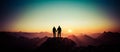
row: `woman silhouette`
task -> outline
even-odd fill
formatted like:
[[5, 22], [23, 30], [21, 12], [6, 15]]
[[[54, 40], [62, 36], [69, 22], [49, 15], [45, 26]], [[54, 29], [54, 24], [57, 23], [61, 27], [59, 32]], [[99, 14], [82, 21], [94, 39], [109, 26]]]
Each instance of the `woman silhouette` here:
[[56, 37], [56, 33], [57, 31], [55, 27], [53, 27], [53, 37]]

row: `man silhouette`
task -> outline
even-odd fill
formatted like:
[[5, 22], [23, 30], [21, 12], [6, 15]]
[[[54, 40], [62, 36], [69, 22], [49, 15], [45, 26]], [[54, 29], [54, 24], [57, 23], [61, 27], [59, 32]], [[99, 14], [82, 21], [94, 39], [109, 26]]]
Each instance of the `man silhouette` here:
[[56, 37], [56, 33], [57, 31], [55, 27], [53, 27], [53, 37]]
[[59, 25], [57, 29], [58, 35], [58, 37], [61, 37], [61, 32], [62, 30], [60, 26]]

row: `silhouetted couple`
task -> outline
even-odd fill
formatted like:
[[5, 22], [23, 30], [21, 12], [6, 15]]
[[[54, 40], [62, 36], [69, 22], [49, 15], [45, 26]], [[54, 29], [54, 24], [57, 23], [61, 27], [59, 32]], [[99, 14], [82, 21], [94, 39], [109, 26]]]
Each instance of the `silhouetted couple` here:
[[58, 33], [57, 36], [57, 37], [61, 37], [61, 32], [62, 30], [60, 26], [58, 26], [57, 31], [55, 27], [53, 27], [53, 37], [56, 37], [56, 31]]

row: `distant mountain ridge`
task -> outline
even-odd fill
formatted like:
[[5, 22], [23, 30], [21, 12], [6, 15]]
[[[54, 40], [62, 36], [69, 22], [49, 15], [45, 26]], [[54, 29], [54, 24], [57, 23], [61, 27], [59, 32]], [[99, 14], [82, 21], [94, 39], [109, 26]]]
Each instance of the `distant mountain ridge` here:
[[[31, 38], [37, 38], [35, 37], [39, 38], [43, 38], [47, 36], [50, 37], [52, 34], [53, 33], [45, 32], [41, 32], [37, 33], [33, 32], [0, 32], [1, 33], [7, 34], [13, 36], [18, 37], [22, 37], [20, 36], [24, 37], [29, 38], [33, 39]], [[48, 35], [49, 35], [50, 36], [48, 36]]]
[[120, 45], [120, 33], [116, 32], [105, 32], [101, 34], [97, 39], [99, 41], [101, 42], [99, 43], [110, 45]]
[[[60, 37], [62, 38], [58, 38], [48, 37], [46, 36], [42, 38], [37, 37], [33, 38], [30, 38], [22, 36], [11, 36], [14, 35], [19, 35], [19, 33], [9, 32], [0, 32], [0, 46], [1, 50], [3, 50], [5, 52], [10, 49], [11, 52], [39, 52], [43, 51], [43, 52], [47, 51], [48, 52], [48, 51], [59, 52], [87, 52], [91, 51], [96, 52], [104, 52], [106, 49], [106, 52], [112, 51], [113, 50], [115, 52], [120, 52], [119, 47], [120, 49], [120, 33], [116, 32], [105, 32], [101, 33], [101, 35], [96, 38], [93, 38], [87, 35], [80, 35], [78, 36], [72, 35], [66, 38]], [[30, 34], [28, 33], [27, 33], [28, 35]]]
[[77, 47], [82, 46], [95, 45], [96, 40], [93, 38], [87, 35], [82, 35], [78, 36], [72, 35], [70, 36], [68, 36], [68, 38], [74, 41], [77, 45]]

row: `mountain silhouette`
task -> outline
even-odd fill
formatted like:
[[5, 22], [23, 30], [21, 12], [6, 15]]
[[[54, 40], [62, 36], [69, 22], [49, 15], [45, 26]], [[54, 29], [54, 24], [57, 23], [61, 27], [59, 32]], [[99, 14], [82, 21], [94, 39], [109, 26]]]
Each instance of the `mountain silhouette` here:
[[87, 35], [81, 35], [77, 36], [73, 35], [69, 35], [71, 36], [68, 36], [68, 38], [74, 41], [77, 45], [77, 47], [82, 46], [95, 45], [97, 44], [95, 42], [97, 41], [95, 39]]
[[41, 51], [46, 52], [46, 51], [53, 52], [51, 51], [56, 52], [73, 52], [75, 45], [76, 47], [75, 41], [74, 43], [71, 39], [65, 38], [48, 38], [41, 46], [40, 45], [36, 51], [39, 51], [37, 52]]
[[110, 45], [120, 45], [120, 33], [116, 32], [105, 32], [101, 34], [97, 39], [99, 41], [103, 44]]
[[[66, 38], [60, 37], [62, 38], [58, 38], [46, 37], [48, 36], [41, 38], [37, 37], [33, 38], [30, 38], [22, 36], [13, 36], [15, 35], [19, 35], [22, 33], [10, 32], [0, 32], [0, 51], [8, 52], [9, 49], [9, 52], [112, 52], [110, 51], [115, 52], [120, 52], [120, 40], [119, 42], [120, 38], [120, 33], [116, 32], [105, 32], [101, 34], [101, 35], [96, 38], [93, 38], [87, 35], [82, 35], [78, 36], [72, 35]], [[28, 35], [32, 33], [27, 33]], [[87, 45], [88, 46], [83, 46], [83, 45]], [[79, 46], [76, 45], [80, 44], [79, 45]], [[99, 45], [96, 45], [97, 44]]]

